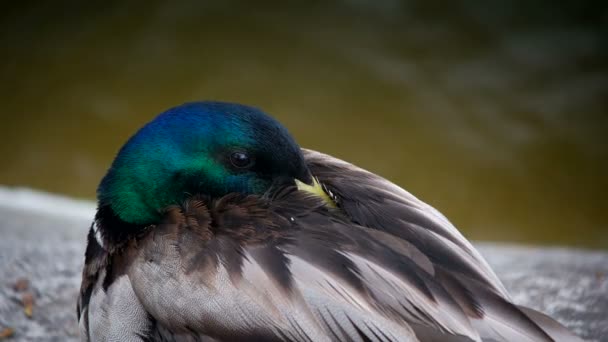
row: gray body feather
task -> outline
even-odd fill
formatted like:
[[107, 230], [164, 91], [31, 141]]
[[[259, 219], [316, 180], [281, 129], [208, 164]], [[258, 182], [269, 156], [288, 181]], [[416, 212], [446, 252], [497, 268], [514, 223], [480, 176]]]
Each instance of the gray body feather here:
[[322, 201], [295, 189], [287, 189], [262, 197], [231, 195], [215, 200], [196, 196], [180, 207], [167, 208], [162, 223], [149, 227], [120, 246], [111, 246], [94, 238], [99, 222], [91, 228], [78, 310], [82, 341], [449, 341], [580, 341], [555, 321], [535, 311], [512, 304], [504, 287], [482, 257], [444, 216], [406, 191], [378, 176], [327, 155], [305, 150], [304, 155], [312, 173], [337, 202], [339, 209], [328, 208]]

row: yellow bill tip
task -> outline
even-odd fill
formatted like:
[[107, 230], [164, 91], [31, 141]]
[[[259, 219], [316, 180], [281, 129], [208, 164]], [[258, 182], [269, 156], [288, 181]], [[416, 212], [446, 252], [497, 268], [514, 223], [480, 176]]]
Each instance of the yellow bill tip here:
[[313, 181], [312, 185], [307, 184], [297, 179], [295, 181], [298, 190], [306, 192], [311, 194], [322, 199], [326, 204], [328, 206], [333, 208], [337, 207], [335, 203], [327, 193], [326, 193], [321, 185], [315, 177], [312, 177]]

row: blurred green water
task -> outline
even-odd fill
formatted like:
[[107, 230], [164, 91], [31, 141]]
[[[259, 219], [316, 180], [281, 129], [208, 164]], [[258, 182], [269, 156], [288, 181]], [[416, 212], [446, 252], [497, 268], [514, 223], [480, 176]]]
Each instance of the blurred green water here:
[[451, 2], [349, 0], [340, 2], [309, 2], [299, 5], [263, 5], [237, 1], [219, 2], [108, 2], [103, 5], [52, 2], [6, 6], [0, 15], [1, 157], [0, 184], [21, 185], [93, 199], [97, 183], [120, 146], [137, 128], [167, 107], [193, 100], [214, 98], [259, 106], [275, 116], [291, 130], [301, 145], [336, 155], [389, 178], [442, 211], [470, 238], [608, 248], [608, 8], [600, 2], [455, 1]]

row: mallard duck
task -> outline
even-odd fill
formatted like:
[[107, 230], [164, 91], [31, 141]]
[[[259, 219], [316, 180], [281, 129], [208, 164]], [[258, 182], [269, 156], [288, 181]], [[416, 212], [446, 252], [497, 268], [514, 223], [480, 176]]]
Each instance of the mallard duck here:
[[248, 106], [219, 102], [194, 102], [171, 108], [140, 129], [121, 149], [98, 188], [98, 209], [89, 233], [77, 312], [82, 341], [559, 341], [580, 341], [557, 322], [534, 310], [514, 304], [496, 275], [476, 250], [442, 214], [385, 178], [325, 154], [300, 148], [284, 126], [260, 110]]

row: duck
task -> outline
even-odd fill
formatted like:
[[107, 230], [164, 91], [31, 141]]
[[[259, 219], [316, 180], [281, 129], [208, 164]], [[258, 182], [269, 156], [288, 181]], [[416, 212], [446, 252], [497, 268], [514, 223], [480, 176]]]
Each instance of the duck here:
[[385, 178], [330, 155], [300, 147], [282, 124], [258, 108], [229, 102], [205, 101], [182, 104], [163, 112], [136, 132], [122, 147], [97, 188], [97, 211], [89, 230], [77, 310], [81, 341], [569, 341], [583, 341], [549, 316], [514, 303], [500, 280], [474, 246], [437, 210]]

